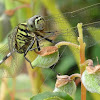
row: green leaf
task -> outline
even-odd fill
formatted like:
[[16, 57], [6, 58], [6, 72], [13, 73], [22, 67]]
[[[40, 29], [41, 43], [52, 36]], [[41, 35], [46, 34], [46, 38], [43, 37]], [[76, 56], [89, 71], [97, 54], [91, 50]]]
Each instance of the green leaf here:
[[56, 97], [51, 97], [43, 100], [65, 100], [58, 97], [54, 96]]
[[31, 63], [32, 65], [32, 67], [36, 67], [36, 66], [44, 68], [48, 68], [57, 62], [59, 58], [59, 52], [55, 52], [55, 53], [49, 55], [43, 56], [38, 55], [36, 59]]
[[49, 92], [46, 92], [42, 93], [32, 97], [30, 100], [73, 100], [72, 97], [71, 98], [68, 94], [61, 92], [55, 92], [57, 93]]

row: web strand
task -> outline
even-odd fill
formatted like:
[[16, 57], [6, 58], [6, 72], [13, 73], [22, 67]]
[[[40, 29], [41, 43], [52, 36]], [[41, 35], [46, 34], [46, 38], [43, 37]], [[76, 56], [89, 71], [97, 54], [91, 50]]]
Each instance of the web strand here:
[[[47, 76], [46, 75], [44, 82], [41, 84], [40, 89], [44, 83], [45, 83], [48, 78], [49, 74], [50, 76], [50, 71]], [[59, 59], [58, 62], [65, 51], [67, 47], [66, 45], [59, 57]], [[57, 64], [56, 62], [52, 68], [53, 69], [56, 65]], [[38, 92], [39, 92], [39, 91], [38, 90]]]

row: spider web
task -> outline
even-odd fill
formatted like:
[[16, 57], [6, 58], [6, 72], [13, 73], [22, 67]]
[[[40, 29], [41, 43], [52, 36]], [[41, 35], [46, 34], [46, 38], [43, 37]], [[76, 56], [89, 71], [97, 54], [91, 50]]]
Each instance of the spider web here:
[[[98, 13], [98, 12], [100, 8], [100, 3], [97, 3], [99, 4], [89, 6], [72, 12], [68, 12], [63, 14], [63, 17], [62, 15], [48, 16], [44, 17], [45, 19], [46, 24], [46, 28], [45, 31], [48, 32], [51, 32], [51, 34], [49, 33], [49, 36], [48, 33], [46, 37], [51, 37], [49, 38], [54, 39], [54, 41], [58, 42], [62, 41], [66, 41], [78, 44], [78, 40], [77, 40], [79, 35], [78, 34], [78, 30], [76, 25], [81, 22], [83, 23], [83, 37], [84, 41], [86, 44], [86, 49], [87, 49], [99, 43], [100, 43], [100, 13]], [[58, 64], [62, 58], [63, 60], [63, 57], [67, 57], [68, 55], [68, 57], [73, 56], [73, 52], [70, 50], [69, 46], [64, 46], [60, 51], [61, 56], [60, 57], [59, 62], [58, 60]], [[41, 88], [44, 83], [45, 85], [45, 82], [49, 80], [49, 74], [51, 74], [51, 72], [50, 72], [46, 75], [45, 80], [41, 86]], [[79, 54], [79, 50], [75, 49], [74, 48], [74, 53]], [[68, 24], [64, 24], [66, 23], [68, 23], [66, 22], [70, 23], [70, 29], [69, 26], [67, 27]], [[53, 68], [57, 65], [55, 64]], [[92, 16], [92, 18], [89, 17]], [[62, 19], [64, 18], [65, 20]], [[59, 71], [58, 73], [60, 73]], [[97, 17], [94, 17], [95, 16]], [[66, 21], [67, 20], [69, 21]]]

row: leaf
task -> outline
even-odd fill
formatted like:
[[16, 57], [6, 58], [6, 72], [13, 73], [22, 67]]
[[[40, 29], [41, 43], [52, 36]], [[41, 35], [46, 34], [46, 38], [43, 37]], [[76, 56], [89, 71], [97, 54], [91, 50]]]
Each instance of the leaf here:
[[71, 98], [68, 94], [61, 92], [55, 92], [57, 93], [49, 92], [46, 92], [42, 93], [32, 97], [30, 100], [73, 100], [72, 97]]

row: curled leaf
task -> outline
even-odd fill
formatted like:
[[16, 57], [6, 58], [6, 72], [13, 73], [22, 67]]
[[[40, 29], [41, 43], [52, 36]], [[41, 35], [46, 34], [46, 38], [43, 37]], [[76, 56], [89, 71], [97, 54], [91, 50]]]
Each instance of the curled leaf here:
[[100, 65], [98, 65], [94, 67], [90, 66], [87, 66], [86, 69], [89, 75], [90, 74], [95, 74], [96, 72], [100, 72]]
[[81, 77], [81, 75], [76, 73], [77, 74], [72, 74], [71, 76], [65, 75], [60, 75], [62, 76], [57, 75], [57, 78], [56, 85], [55, 85], [57, 88], [62, 86], [68, 83], [69, 82], [73, 81], [75, 78], [76, 77]]
[[75, 93], [76, 89], [76, 85], [74, 81], [75, 77], [81, 77], [81, 75], [79, 74], [72, 74], [71, 76], [65, 75], [58, 76], [57, 74], [57, 80], [55, 86], [55, 88], [53, 92], [65, 92], [69, 94], [69, 95], [73, 95]]
[[57, 75], [57, 80], [55, 86], [56, 87], [58, 88], [66, 84], [70, 81], [69, 78], [69, 76], [68, 75], [64, 75], [60, 76]]
[[36, 53], [42, 56], [44, 56], [52, 54], [58, 51], [58, 48], [55, 46], [50, 46], [42, 48], [42, 50], [37, 52]]
[[32, 67], [37, 67], [48, 68], [56, 63], [57, 63], [57, 62], [59, 59], [59, 54], [58, 49], [54, 46], [50, 46], [48, 47], [44, 47], [41, 51], [37, 52], [38, 54], [37, 58], [31, 63]]
[[86, 65], [87, 64], [89, 66], [86, 66], [86, 71], [87, 69], [88, 74], [95, 74], [95, 73], [100, 71], [100, 65], [99, 64], [93, 67], [93, 61], [90, 59], [86, 60], [82, 65]]

